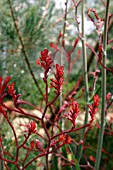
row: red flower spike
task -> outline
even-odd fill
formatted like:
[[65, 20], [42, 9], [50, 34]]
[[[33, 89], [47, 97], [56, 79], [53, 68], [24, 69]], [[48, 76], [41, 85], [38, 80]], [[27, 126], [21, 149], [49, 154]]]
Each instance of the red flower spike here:
[[17, 105], [17, 101], [19, 96], [21, 95], [18, 94], [16, 95], [14, 87], [14, 82], [10, 83], [12, 84], [8, 84], [8, 91], [9, 95], [11, 95], [14, 101], [14, 104]]
[[48, 54], [48, 50], [46, 49], [45, 48], [43, 52], [47, 55]]
[[51, 147], [56, 146], [57, 140], [55, 140], [51, 142]]
[[46, 75], [47, 73], [51, 67], [52, 62], [53, 62], [52, 58], [49, 54], [49, 51], [47, 49], [43, 49], [45, 50], [41, 51], [41, 56], [37, 61], [36, 59], [36, 64], [40, 65], [45, 69]]
[[91, 154], [89, 158], [92, 162], [96, 163], [94, 162], [96, 162], [96, 158], [94, 158]]
[[51, 81], [56, 84], [58, 85], [57, 82], [57, 80], [56, 80], [52, 78], [51, 77]]
[[94, 116], [98, 110], [98, 108], [100, 100], [99, 96], [96, 94], [93, 98], [94, 101], [93, 101], [92, 105], [88, 105], [89, 109], [90, 109], [89, 112], [92, 120], [91, 121], [95, 120], [94, 119]]
[[66, 138], [66, 144], [70, 144], [72, 141], [71, 137], [67, 135]]
[[96, 107], [100, 106], [99, 105], [100, 99], [98, 95], [97, 94], [93, 97], [94, 101], [93, 106]]
[[3, 97], [4, 99], [3, 94], [8, 83], [11, 79], [11, 78], [9, 75], [2, 84], [2, 77], [0, 77], [0, 112], [3, 114], [6, 119], [8, 119], [7, 113], [5, 111], [2, 105], [1, 104], [3, 101]]
[[30, 128], [29, 129], [32, 133], [36, 132], [36, 121], [35, 123], [34, 121], [30, 123]]
[[35, 145], [34, 141], [32, 141], [31, 140], [30, 145], [31, 150], [34, 149]]
[[73, 101], [72, 104], [72, 109], [74, 113], [78, 114], [79, 112], [79, 104], [75, 101]]
[[72, 141], [71, 137], [66, 134], [61, 134], [57, 142], [62, 142], [61, 145], [63, 145], [71, 143]]
[[58, 78], [61, 78], [63, 76], [64, 72], [64, 66], [59, 66], [57, 63], [56, 65], [56, 76], [57, 74]]
[[11, 95], [15, 94], [14, 83], [13, 81], [11, 85], [10, 83], [8, 86], [8, 93]]
[[56, 72], [55, 77], [56, 79], [51, 78], [53, 79], [49, 79], [52, 81], [50, 83], [51, 87], [55, 88], [56, 89], [55, 93], [57, 94], [60, 93], [60, 90], [63, 84], [64, 80], [63, 76], [64, 72], [64, 66], [59, 66], [57, 63], [56, 66]]
[[36, 122], [32, 121], [32, 122], [29, 123], [31, 124], [27, 124], [23, 125], [25, 124], [20, 124], [20, 126], [23, 126], [27, 128], [29, 130], [24, 131], [26, 132], [35, 133], [36, 131], [36, 126], [37, 128]]
[[44, 149], [40, 141], [36, 139], [36, 144], [35, 145], [36, 149], [37, 149], [42, 152], [44, 152]]
[[67, 114], [64, 115], [67, 117], [68, 121], [69, 120], [73, 123], [73, 127], [77, 126], [76, 125], [76, 119], [78, 115], [79, 111], [79, 104], [75, 101], [73, 101], [72, 104], [72, 110], [69, 110], [71, 111]]
[[61, 142], [65, 140], [65, 135], [63, 134], [59, 136], [59, 142]]
[[0, 94], [1, 96], [4, 91], [8, 83], [11, 79], [11, 78], [12, 77], [8, 76], [3, 83], [2, 85], [2, 77], [0, 77]]

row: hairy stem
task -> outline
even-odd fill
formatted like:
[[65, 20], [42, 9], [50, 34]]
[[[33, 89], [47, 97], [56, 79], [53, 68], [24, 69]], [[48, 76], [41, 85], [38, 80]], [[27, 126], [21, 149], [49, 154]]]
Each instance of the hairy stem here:
[[[102, 67], [102, 104], [101, 108], [102, 106], [101, 111], [101, 123], [99, 132], [98, 143], [96, 157], [95, 169], [98, 170], [99, 170], [101, 157], [101, 153], [103, 142], [104, 131], [105, 125], [105, 116], [106, 100], [106, 69]], [[108, 22], [108, 18], [109, 4], [110, 0], [107, 0], [106, 9], [105, 19], [104, 28], [103, 43], [103, 48], [104, 52], [103, 57], [103, 63], [106, 67], [106, 59], [107, 43], [107, 38]]]

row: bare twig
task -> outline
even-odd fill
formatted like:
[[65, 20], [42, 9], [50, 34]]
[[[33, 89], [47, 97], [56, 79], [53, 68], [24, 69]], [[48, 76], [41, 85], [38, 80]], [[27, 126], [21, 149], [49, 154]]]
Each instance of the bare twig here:
[[50, 2], [50, 0], [47, 0], [47, 1], [44, 11], [40, 20], [38, 24], [37, 29], [39, 30], [41, 25], [43, 21], [43, 20], [47, 14], [47, 10], [49, 6]]

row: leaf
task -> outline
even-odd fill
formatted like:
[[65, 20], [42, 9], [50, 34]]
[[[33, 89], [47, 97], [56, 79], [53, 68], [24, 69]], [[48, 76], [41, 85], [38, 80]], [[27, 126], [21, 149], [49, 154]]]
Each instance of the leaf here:
[[58, 157], [54, 155], [52, 162], [52, 169], [57, 170], [58, 170]]
[[[62, 146], [62, 153], [64, 157], [68, 159], [68, 155], [66, 151], [66, 145]], [[65, 170], [71, 170], [71, 169], [68, 165], [67, 167], [66, 165]]]
[[[74, 169], [78, 170], [82, 170], [81, 169], [79, 166], [78, 160], [76, 159], [72, 149], [70, 145], [68, 145], [69, 148], [71, 152], [72, 156], [73, 159], [75, 163], [75, 167], [77, 167]], [[74, 168], [74, 167], [73, 166], [73, 168]]]

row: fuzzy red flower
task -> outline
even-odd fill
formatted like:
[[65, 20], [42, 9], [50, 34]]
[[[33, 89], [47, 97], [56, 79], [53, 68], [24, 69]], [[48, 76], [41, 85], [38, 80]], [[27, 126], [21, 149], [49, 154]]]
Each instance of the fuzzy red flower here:
[[94, 101], [93, 101], [92, 105], [88, 105], [89, 109], [90, 109], [89, 112], [92, 120], [94, 120], [94, 116], [95, 114], [98, 110], [98, 108], [100, 100], [99, 96], [96, 94], [93, 98]]
[[30, 125], [29, 129], [32, 133], [36, 132], [36, 121], [35, 123], [34, 121], [30, 123]]
[[58, 142], [62, 142], [61, 145], [63, 145], [71, 143], [72, 141], [71, 137], [66, 134], [61, 134], [58, 140]]
[[3, 100], [4, 96], [4, 92], [7, 85], [11, 78], [9, 75], [5, 80], [6, 81], [2, 82], [2, 77], [0, 77], [0, 112], [7, 118], [8, 118], [6, 113], [2, 105]]
[[11, 85], [10, 83], [8, 86], [8, 93], [12, 96], [15, 94], [14, 83], [13, 81]]
[[93, 106], [96, 107], [100, 106], [99, 105], [100, 99], [98, 95], [97, 94], [93, 97], [94, 101]]
[[53, 78], [49, 80], [51, 80], [51, 84], [50, 82], [51, 87], [54, 87], [56, 89], [55, 93], [58, 94], [60, 93], [60, 90], [63, 84], [64, 80], [63, 76], [64, 74], [64, 66], [59, 66], [57, 63], [56, 66], [56, 71], [55, 78], [57, 79], [53, 79]]
[[46, 70], [46, 74], [48, 72], [51, 67], [52, 62], [53, 62], [52, 58], [47, 49], [43, 49], [45, 50], [41, 51], [41, 56], [36, 62], [36, 64], [40, 65]]
[[30, 144], [30, 148], [31, 150], [34, 149], [35, 145], [34, 141], [31, 141]]
[[70, 120], [73, 124], [73, 127], [75, 127], [76, 123], [76, 119], [78, 115], [79, 111], [79, 104], [75, 101], [73, 101], [72, 104], [72, 111], [71, 109], [69, 113], [65, 115], [69, 121]]
[[59, 79], [63, 76], [64, 72], [64, 66], [59, 66], [59, 64], [56, 64], [56, 75], [58, 79], [59, 77]]
[[78, 114], [79, 112], [79, 104], [75, 101], [72, 102], [72, 107], [73, 113], [74, 113]]
[[0, 98], [1, 96], [4, 92], [5, 89], [8, 83], [11, 79], [11, 77], [9, 75], [2, 84], [2, 77], [0, 77]]
[[94, 162], [96, 162], [96, 158], [94, 158], [91, 154], [89, 158], [92, 162], [96, 163]]
[[37, 149], [42, 152], [44, 152], [44, 149], [40, 141], [36, 139], [36, 144], [35, 145], [36, 149]]
[[36, 126], [37, 128], [36, 122], [32, 121], [32, 122], [29, 123], [31, 124], [27, 124], [23, 125], [25, 124], [20, 124], [20, 126], [23, 126], [27, 128], [29, 130], [26, 130], [26, 132], [35, 133], [36, 131]]

